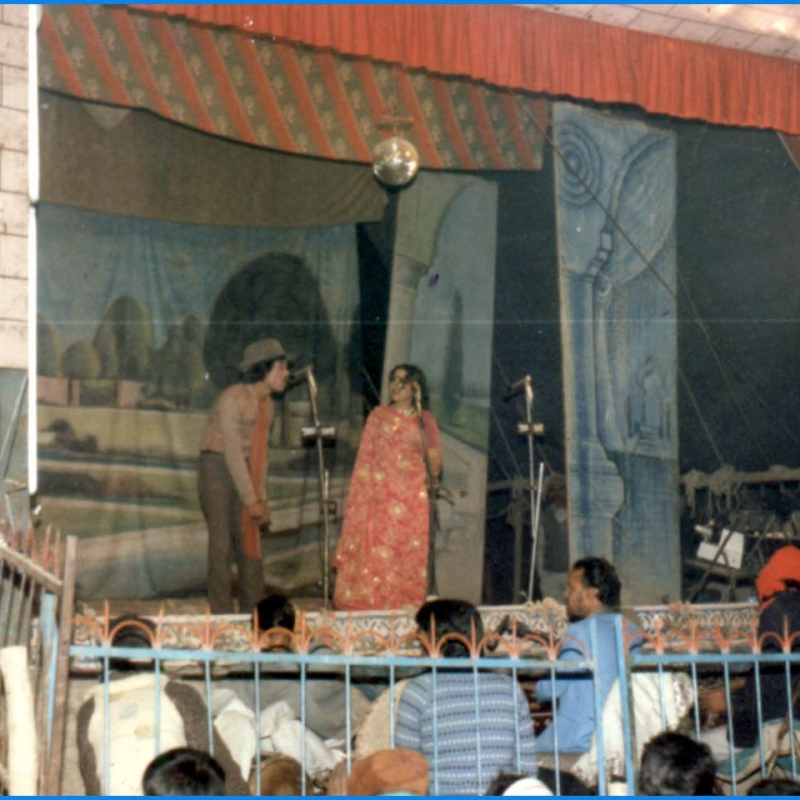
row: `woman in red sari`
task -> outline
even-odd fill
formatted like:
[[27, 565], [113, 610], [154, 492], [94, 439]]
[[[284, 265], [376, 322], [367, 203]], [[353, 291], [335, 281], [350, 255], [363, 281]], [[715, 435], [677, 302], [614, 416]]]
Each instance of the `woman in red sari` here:
[[414, 365], [402, 364], [394, 367], [389, 377], [390, 405], [377, 407], [369, 415], [362, 436], [345, 509], [342, 533], [333, 562], [337, 575], [334, 602], [337, 608], [344, 610], [391, 609], [409, 606], [417, 609], [426, 599], [430, 511], [428, 498], [429, 472], [435, 488], [438, 483], [442, 467], [438, 427], [428, 408], [428, 394], [424, 372]]

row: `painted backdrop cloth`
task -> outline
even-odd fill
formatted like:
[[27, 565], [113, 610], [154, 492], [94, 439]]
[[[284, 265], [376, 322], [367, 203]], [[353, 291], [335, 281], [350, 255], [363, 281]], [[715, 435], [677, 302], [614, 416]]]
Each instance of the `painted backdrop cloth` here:
[[[245, 345], [262, 338], [277, 337], [299, 364], [315, 364], [320, 418], [335, 427], [361, 423], [362, 399], [352, 388], [349, 370], [358, 375], [360, 345], [358, 255], [355, 226], [279, 229], [181, 224], [61, 207], [39, 204], [38, 363], [39, 495], [47, 522], [80, 539], [78, 576], [82, 599], [170, 597], [204, 591], [207, 578], [207, 533], [196, 489], [198, 446], [209, 411], [223, 389], [239, 381], [237, 366]], [[315, 461], [306, 459], [300, 429], [310, 418], [307, 387], [299, 384], [276, 401], [269, 456], [269, 487], [272, 533], [264, 566], [269, 582], [297, 587], [312, 583], [322, 570], [321, 558], [307, 555], [319, 538], [319, 495]], [[343, 456], [331, 460], [330, 493], [343, 508], [352, 460]]]
[[[369, 416], [363, 432], [345, 510], [342, 534], [334, 560], [337, 571], [335, 604], [339, 609], [356, 610], [398, 608], [406, 606], [420, 607], [426, 596], [429, 531], [429, 514], [422, 432], [417, 417], [409, 418], [388, 406], [378, 406]], [[438, 447], [438, 428], [432, 414], [423, 411], [428, 449]]]

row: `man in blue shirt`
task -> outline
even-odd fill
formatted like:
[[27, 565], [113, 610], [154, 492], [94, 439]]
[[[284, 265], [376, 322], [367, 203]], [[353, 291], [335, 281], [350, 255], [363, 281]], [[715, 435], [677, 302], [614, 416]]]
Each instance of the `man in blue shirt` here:
[[[614, 567], [603, 558], [588, 557], [575, 562], [570, 570], [565, 595], [567, 610], [571, 623], [565, 633], [559, 652], [558, 660], [582, 660], [594, 657], [591, 645], [591, 626], [596, 625], [597, 658], [600, 679], [601, 707], [618, 675], [616, 635], [616, 623], [619, 613], [621, 583]], [[553, 752], [556, 748], [555, 723], [558, 719], [558, 752], [581, 753], [589, 749], [595, 726], [594, 682], [591, 672], [565, 672], [553, 680], [549, 678], [538, 681], [536, 688], [536, 697], [540, 702], [551, 701], [554, 706], [554, 720], [536, 739], [536, 754]], [[640, 630], [632, 623], [626, 622], [628, 635]], [[632, 650], [641, 647], [641, 639], [634, 639], [631, 646]]]

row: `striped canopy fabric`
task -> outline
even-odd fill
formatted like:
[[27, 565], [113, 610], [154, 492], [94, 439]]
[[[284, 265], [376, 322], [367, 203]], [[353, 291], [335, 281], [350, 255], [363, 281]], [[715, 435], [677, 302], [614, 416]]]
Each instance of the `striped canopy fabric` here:
[[372, 163], [372, 148], [387, 134], [377, 125], [388, 116], [410, 120], [410, 127], [401, 132], [418, 147], [422, 168], [459, 170], [539, 170], [548, 112], [548, 102], [533, 94], [494, 87], [472, 79], [442, 76], [360, 57], [353, 57], [224, 27], [214, 26], [118, 6], [65, 5], [44, 7], [40, 33], [40, 86], [77, 98], [125, 107], [146, 108], [162, 117], [211, 134], [283, 152], [360, 163]]

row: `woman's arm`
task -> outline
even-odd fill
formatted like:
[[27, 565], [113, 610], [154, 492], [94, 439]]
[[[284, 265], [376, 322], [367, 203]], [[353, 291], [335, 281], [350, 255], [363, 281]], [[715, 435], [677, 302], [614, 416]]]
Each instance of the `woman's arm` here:
[[424, 411], [422, 417], [423, 426], [425, 435], [425, 444], [427, 448], [428, 459], [436, 487], [438, 487], [443, 468], [443, 460], [441, 450], [438, 426], [434, 416], [428, 411]]

